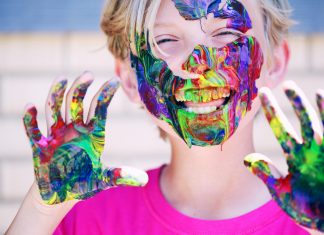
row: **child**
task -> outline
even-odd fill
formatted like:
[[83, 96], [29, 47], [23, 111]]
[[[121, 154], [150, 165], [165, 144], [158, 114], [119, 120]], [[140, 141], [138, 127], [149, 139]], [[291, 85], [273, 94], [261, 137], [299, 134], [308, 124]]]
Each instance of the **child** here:
[[[288, 132], [278, 109], [274, 104], [268, 90], [259, 91], [262, 86], [273, 88], [284, 78], [289, 57], [289, 51], [285, 38], [290, 22], [288, 18], [289, 9], [287, 0], [203, 0], [199, 1], [183, 0], [129, 0], [125, 1], [111, 0], [106, 6], [102, 21], [102, 28], [107, 35], [109, 48], [116, 58], [116, 72], [126, 93], [131, 100], [143, 105], [171, 144], [171, 162], [156, 169], [148, 171], [149, 183], [143, 187], [119, 187], [103, 190], [121, 184], [141, 186], [147, 182], [146, 175], [142, 172], [127, 168], [108, 169], [101, 166], [100, 157], [104, 144], [106, 109], [118, 85], [115, 80], [105, 83], [92, 101], [88, 121], [84, 124], [82, 102], [86, 92], [93, 79], [91, 73], [85, 73], [76, 80], [67, 94], [66, 116], [64, 122], [60, 110], [66, 86], [65, 79], [58, 79], [53, 85], [47, 102], [49, 137], [44, 137], [37, 128], [36, 109], [32, 106], [27, 108], [24, 121], [33, 149], [36, 179], [7, 234], [44, 234], [48, 233], [61, 234], [310, 234], [297, 224], [323, 231], [323, 163], [323, 148], [322, 135], [316, 135], [313, 112], [296, 87], [287, 87], [286, 92], [300, 118], [303, 129], [303, 143]], [[255, 154], [252, 138], [253, 120], [260, 107], [261, 100], [268, 119], [287, 156], [289, 176], [281, 176], [268, 159]], [[323, 95], [318, 94], [318, 105], [323, 119]], [[246, 167], [262, 179], [261, 181], [248, 171]]]

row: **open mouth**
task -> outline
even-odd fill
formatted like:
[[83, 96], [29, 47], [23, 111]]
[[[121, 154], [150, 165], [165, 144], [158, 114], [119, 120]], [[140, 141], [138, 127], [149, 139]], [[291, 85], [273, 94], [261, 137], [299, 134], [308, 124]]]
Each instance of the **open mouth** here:
[[196, 89], [180, 90], [176, 92], [173, 99], [175, 103], [178, 107], [186, 110], [187, 112], [199, 114], [208, 114], [216, 111], [221, 110], [230, 103], [231, 99], [236, 92], [228, 87], [208, 87], [210, 88]]

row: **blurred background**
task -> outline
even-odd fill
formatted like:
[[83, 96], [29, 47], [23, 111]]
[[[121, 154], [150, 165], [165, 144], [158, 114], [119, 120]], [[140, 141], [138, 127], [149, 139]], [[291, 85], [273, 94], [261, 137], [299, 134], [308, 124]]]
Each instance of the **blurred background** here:
[[[48, 90], [53, 79], [60, 74], [66, 76], [70, 82], [84, 71], [88, 70], [93, 72], [96, 78], [86, 98], [85, 108], [89, 107], [89, 101], [101, 84], [108, 79], [114, 76], [112, 56], [108, 52], [106, 48], [105, 36], [99, 31], [99, 23], [103, 1], [68, 0], [44, 1], [30, 0], [0, 0], [0, 159], [0, 234], [4, 232], [16, 213], [33, 180], [32, 153], [22, 125], [22, 113], [27, 102], [35, 103], [39, 111], [39, 121], [41, 128], [45, 133], [44, 110], [44, 105]], [[145, 169], [156, 167], [169, 160], [169, 145], [159, 138], [157, 129], [141, 109], [128, 101], [122, 91], [118, 91], [110, 107], [109, 113], [107, 146], [102, 160], [105, 164], [116, 165], [129, 165]], [[299, 22], [292, 30], [289, 38], [291, 49], [291, 60], [287, 79], [295, 80], [303, 89], [314, 105], [315, 91], [319, 88], [324, 88], [324, 0], [291, 0], [294, 11], [293, 18]], [[284, 162], [280, 148], [273, 136], [262, 113], [255, 122], [255, 141], [257, 150], [269, 156], [283, 168], [285, 168]], [[281, 105], [294, 125], [298, 128], [297, 120], [279, 88], [275, 91]]]

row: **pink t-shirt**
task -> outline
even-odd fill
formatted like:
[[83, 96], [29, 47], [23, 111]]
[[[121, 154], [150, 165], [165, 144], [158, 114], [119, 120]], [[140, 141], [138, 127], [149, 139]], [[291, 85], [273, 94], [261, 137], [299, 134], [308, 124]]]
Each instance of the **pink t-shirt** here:
[[65, 217], [54, 233], [55, 235], [66, 234], [90, 235], [88, 234], [139, 235], [147, 234], [152, 235], [185, 234], [202, 234], [206, 235], [217, 234], [217, 235], [226, 234], [239, 235], [237, 234], [271, 235], [286, 234], [301, 235], [310, 234], [296, 225], [277, 205], [273, 200], [269, 202], [259, 208], [241, 216], [235, 218], [222, 220], [204, 220], [192, 218], [185, 215], [172, 208], [161, 193], [159, 185], [159, 178], [162, 167], [148, 171], [149, 179], [149, 183], [144, 187], [123, 187], [113, 188], [102, 192], [92, 198], [78, 203], [74, 207]]

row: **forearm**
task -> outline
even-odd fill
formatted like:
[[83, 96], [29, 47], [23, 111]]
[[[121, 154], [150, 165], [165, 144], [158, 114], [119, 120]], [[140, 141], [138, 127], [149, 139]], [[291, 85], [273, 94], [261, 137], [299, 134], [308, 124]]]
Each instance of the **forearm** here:
[[26, 196], [16, 216], [8, 229], [6, 233], [7, 235], [16, 234], [14, 235], [25, 234], [41, 235], [48, 234], [52, 234], [54, 230], [60, 222], [68, 212], [77, 202], [76, 200], [69, 201], [55, 205], [48, 205], [44, 204], [40, 196], [36, 183], [34, 182]]

